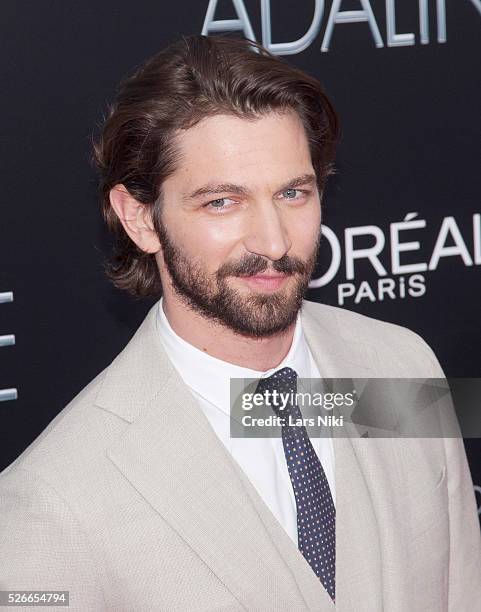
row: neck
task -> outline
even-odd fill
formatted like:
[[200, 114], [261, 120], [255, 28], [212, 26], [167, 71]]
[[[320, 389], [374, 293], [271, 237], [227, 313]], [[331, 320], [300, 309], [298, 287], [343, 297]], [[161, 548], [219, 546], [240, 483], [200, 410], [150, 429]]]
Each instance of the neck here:
[[214, 357], [227, 362], [261, 372], [266, 371], [279, 365], [288, 353], [292, 343], [295, 327], [295, 322], [282, 332], [273, 336], [265, 338], [256, 338], [243, 336], [215, 321], [208, 319], [184, 305], [176, 296], [166, 293], [162, 301], [164, 312], [174, 332], [184, 340], [200, 350]]

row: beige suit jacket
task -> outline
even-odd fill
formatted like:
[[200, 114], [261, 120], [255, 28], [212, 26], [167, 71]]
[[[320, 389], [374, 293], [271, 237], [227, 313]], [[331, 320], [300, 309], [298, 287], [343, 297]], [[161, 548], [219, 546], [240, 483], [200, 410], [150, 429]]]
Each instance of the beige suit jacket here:
[[[155, 327], [156, 304], [124, 350], [62, 411], [24, 453], [0, 475], [0, 590], [69, 590], [71, 610], [220, 612], [251, 611], [332, 612], [336, 609], [315, 574], [218, 438], [164, 351]], [[461, 439], [353, 439], [335, 438], [336, 490], [336, 608], [342, 612], [469, 612], [481, 606], [481, 559], [480, 536], [472, 484]], [[306, 338], [323, 377], [442, 377], [438, 361], [423, 340], [409, 330], [329, 306], [304, 301], [302, 317]]]

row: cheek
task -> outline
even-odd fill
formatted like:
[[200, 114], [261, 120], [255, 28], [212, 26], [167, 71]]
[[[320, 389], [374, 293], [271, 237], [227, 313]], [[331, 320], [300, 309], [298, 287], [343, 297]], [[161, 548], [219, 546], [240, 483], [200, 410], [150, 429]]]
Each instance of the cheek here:
[[227, 214], [224, 216], [219, 215], [219, 218], [205, 219], [198, 227], [198, 231], [203, 234], [203, 239], [215, 249], [222, 250], [230, 250], [242, 237], [243, 230], [241, 220], [238, 215]]
[[187, 256], [199, 261], [204, 269], [215, 270], [229, 257], [241, 238], [242, 232], [240, 224], [227, 219], [204, 219], [195, 221], [191, 218], [176, 219], [174, 238], [182, 247]]
[[298, 245], [294, 249], [304, 253], [309, 253], [312, 249], [317, 240], [319, 233], [321, 222], [320, 209], [314, 209], [308, 213], [310, 214], [305, 214], [295, 220], [291, 220], [290, 226], [291, 230], [290, 232], [293, 245]]

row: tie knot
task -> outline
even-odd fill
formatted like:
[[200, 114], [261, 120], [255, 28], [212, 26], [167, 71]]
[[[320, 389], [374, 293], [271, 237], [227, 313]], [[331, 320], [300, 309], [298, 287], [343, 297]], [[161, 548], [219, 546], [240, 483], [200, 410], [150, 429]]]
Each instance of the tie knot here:
[[[264, 378], [260, 379], [257, 387], [256, 392], [264, 395], [268, 393], [272, 395], [271, 401], [270, 405], [277, 415], [286, 415], [292, 406], [296, 404], [295, 395], [297, 392], [297, 379], [298, 375], [296, 371], [289, 367], [285, 367]], [[282, 411], [281, 407], [286, 407]]]

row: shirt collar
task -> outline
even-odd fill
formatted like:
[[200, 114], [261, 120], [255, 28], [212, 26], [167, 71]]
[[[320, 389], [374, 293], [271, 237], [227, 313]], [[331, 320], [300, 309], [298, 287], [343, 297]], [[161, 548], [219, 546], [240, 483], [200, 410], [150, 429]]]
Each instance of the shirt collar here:
[[254, 370], [236, 365], [212, 356], [195, 347], [177, 335], [170, 325], [162, 306], [163, 298], [158, 302], [157, 323], [158, 330], [162, 342], [172, 363], [184, 381], [194, 392], [226, 413], [230, 414], [230, 378], [261, 378], [269, 376], [276, 371], [284, 367], [289, 367], [295, 370], [300, 378], [307, 378], [311, 377], [310, 366], [310, 355], [302, 328], [300, 312], [297, 316], [293, 339], [289, 352], [279, 365], [264, 372]]

